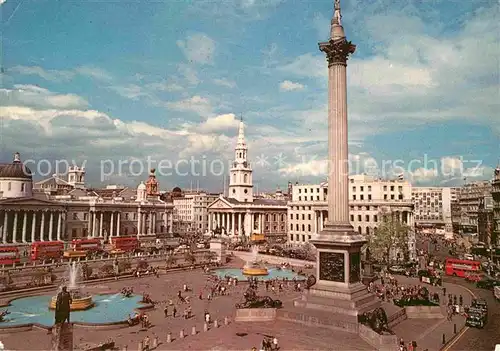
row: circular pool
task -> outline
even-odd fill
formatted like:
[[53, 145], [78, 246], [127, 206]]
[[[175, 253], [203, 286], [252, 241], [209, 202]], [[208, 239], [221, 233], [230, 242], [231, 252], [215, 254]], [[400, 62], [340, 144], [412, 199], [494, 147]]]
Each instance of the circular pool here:
[[[270, 268], [267, 270], [268, 274], [266, 275], [256, 275], [252, 277], [261, 280], [272, 280], [277, 279], [281, 280], [285, 278], [289, 280], [306, 280], [306, 277], [300, 275], [290, 270], [284, 269]], [[228, 276], [236, 279], [239, 281], [248, 281], [249, 276], [244, 274], [242, 269], [232, 268], [227, 268], [223, 269], [214, 269], [213, 274], [222, 279]]]
[[[94, 307], [83, 311], [72, 311], [70, 316], [71, 322], [86, 324], [106, 324], [126, 321], [131, 314], [134, 314], [134, 310], [145, 305], [140, 302], [143, 296], [134, 295], [130, 297], [123, 297], [121, 293], [112, 294], [94, 295], [93, 297]], [[34, 296], [16, 299], [11, 301], [9, 306], [1, 307], [1, 311], [7, 310], [11, 313], [4, 317], [4, 321], [0, 323], [0, 328], [4, 326], [16, 326], [32, 324], [39, 324], [50, 328], [54, 323], [54, 311], [47, 308], [53, 296], [45, 295], [40, 296]]]

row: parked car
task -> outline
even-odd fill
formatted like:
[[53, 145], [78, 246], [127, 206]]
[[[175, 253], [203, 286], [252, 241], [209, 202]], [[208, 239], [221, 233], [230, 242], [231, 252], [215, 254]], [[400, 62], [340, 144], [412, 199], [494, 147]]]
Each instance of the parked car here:
[[479, 309], [483, 311], [483, 312], [487, 314], [488, 310], [488, 306], [486, 301], [483, 299], [473, 299], [471, 304], [471, 308], [474, 309]]
[[407, 269], [403, 266], [399, 265], [393, 265], [388, 268], [389, 273], [394, 274], [405, 274]]
[[476, 283], [476, 287], [484, 289], [492, 290], [495, 286], [500, 286], [500, 282], [494, 279], [493, 279], [485, 278], [487, 279], [483, 279], [477, 282]]
[[485, 325], [487, 321], [487, 313], [485, 313], [480, 309], [476, 309], [470, 308], [466, 318], [465, 325], [470, 327], [479, 328], [484, 328]]

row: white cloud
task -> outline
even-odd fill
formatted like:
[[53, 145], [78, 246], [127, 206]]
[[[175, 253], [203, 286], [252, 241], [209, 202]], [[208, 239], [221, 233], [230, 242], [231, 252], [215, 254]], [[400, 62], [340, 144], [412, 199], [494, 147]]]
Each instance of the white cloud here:
[[175, 92], [184, 90], [184, 88], [178, 84], [165, 82], [164, 81], [162, 82], [151, 83], [146, 86], [146, 87], [153, 90], [171, 92]]
[[6, 1], [7, 0], [0, 0], [0, 5], [4, 4]]
[[215, 78], [217, 79], [213, 79], [213, 83], [217, 85], [229, 88], [234, 88], [236, 87], [236, 83], [232, 81], [222, 78]]
[[65, 70], [45, 69], [39, 66], [24, 66], [18, 65], [10, 68], [9, 71], [22, 75], [33, 76], [37, 76], [48, 81], [59, 82], [64, 82], [69, 81], [78, 75], [101, 81], [111, 81], [113, 78], [108, 72], [101, 68], [93, 66], [81, 66], [71, 70]]
[[206, 117], [212, 114], [213, 108], [209, 99], [196, 95], [189, 98], [174, 102], [169, 102], [165, 104], [168, 108], [179, 111], [185, 111], [194, 112], [202, 116]]
[[212, 64], [213, 62], [216, 46], [215, 41], [205, 34], [201, 33], [197, 33], [189, 36], [184, 40], [178, 40], [177, 45], [183, 52], [187, 59], [191, 62], [202, 64]]
[[138, 85], [134, 84], [126, 84], [128, 85], [120, 86], [112, 86], [108, 88], [114, 91], [121, 96], [127, 98], [134, 100], [138, 100], [141, 98], [146, 97], [150, 97], [150, 93], [149, 93], [142, 87]]
[[111, 81], [113, 78], [108, 72], [101, 68], [92, 66], [81, 66], [75, 69], [75, 70], [78, 74], [92, 78], [98, 80], [108, 82], [106, 81]]
[[2, 106], [22, 105], [26, 106], [48, 108], [59, 108], [63, 109], [74, 108], [82, 108], [88, 106], [88, 102], [81, 97], [73, 94], [59, 94], [51, 92], [48, 90], [37, 86], [29, 85], [15, 85], [13, 89], [0, 89], [0, 101]]
[[209, 118], [199, 126], [199, 130], [206, 132], [219, 132], [235, 128], [239, 125], [239, 121], [234, 117], [236, 116], [232, 113], [228, 114], [224, 114]]
[[290, 80], [284, 80], [286, 81], [282, 81], [279, 86], [281, 91], [297, 91], [302, 90], [306, 87], [304, 85], [296, 82], [288, 81]]
[[17, 66], [10, 67], [8, 71], [23, 75], [33, 76], [37, 76], [46, 80], [51, 81], [66, 81], [70, 80], [75, 76], [74, 72], [67, 70], [47, 70], [41, 67], [37, 66], [23, 66], [17, 65]]

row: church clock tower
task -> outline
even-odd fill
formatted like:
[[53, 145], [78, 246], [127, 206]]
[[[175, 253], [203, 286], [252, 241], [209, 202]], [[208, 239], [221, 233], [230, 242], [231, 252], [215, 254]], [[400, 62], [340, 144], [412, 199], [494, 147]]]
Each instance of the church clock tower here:
[[241, 118], [239, 126], [239, 131], [237, 143], [235, 150], [235, 157], [230, 172], [229, 192], [228, 197], [236, 200], [240, 202], [253, 202], [253, 191], [252, 170], [248, 161], [247, 160], [247, 146], [245, 142], [244, 131], [244, 124]]

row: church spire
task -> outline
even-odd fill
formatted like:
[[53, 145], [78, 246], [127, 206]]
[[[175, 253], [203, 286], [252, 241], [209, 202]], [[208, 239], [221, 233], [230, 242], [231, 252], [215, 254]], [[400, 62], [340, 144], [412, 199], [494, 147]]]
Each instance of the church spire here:
[[332, 40], [336, 40], [345, 38], [345, 35], [341, 20], [342, 16], [341, 13], [340, 0], [334, 0], [334, 12], [333, 16], [331, 20], [331, 28], [330, 39]]
[[245, 141], [244, 128], [243, 118], [241, 115], [240, 120], [239, 127], [238, 138], [237, 143], [236, 150], [246, 150], [246, 145]]

